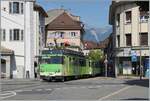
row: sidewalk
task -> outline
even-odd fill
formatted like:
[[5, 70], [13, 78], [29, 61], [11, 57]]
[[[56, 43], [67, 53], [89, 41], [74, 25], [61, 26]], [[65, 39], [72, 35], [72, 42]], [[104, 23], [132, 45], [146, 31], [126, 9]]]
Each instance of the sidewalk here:
[[[119, 76], [116, 78], [123, 79], [140, 79], [140, 76]], [[150, 78], [144, 77], [141, 78], [144, 79], [148, 79]]]
[[0, 82], [11, 81], [39, 81], [41, 79], [37, 78], [30, 79], [22, 78], [16, 78], [12, 79], [8, 78], [2, 78], [1, 77]]

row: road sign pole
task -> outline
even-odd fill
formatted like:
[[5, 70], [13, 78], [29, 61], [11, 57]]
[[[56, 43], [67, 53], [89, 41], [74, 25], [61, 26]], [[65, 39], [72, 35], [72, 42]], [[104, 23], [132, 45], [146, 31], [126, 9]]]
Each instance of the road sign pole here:
[[105, 62], [104, 60], [105, 66], [105, 77], [107, 77], [107, 68], [108, 64], [107, 66], [108, 60], [107, 59], [107, 55], [105, 55]]

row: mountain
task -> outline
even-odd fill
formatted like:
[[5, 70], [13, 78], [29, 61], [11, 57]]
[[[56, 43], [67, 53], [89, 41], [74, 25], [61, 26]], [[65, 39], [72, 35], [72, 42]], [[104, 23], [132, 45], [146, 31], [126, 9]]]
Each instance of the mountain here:
[[106, 26], [102, 28], [94, 28], [87, 26], [85, 26], [85, 33], [83, 37], [83, 40], [92, 41], [98, 43], [101, 41], [105, 40], [112, 32], [112, 28], [110, 26]]

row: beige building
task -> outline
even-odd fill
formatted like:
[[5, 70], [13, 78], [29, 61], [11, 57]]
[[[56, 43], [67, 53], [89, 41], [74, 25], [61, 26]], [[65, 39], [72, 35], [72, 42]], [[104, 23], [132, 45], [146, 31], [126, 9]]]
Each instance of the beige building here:
[[113, 55], [115, 63], [116, 73], [117, 74], [139, 74], [139, 67], [140, 65], [144, 67], [144, 60], [150, 55], [148, 45], [149, 47], [148, 38], [148, 29], [150, 26], [148, 25], [149, 13], [149, 2], [147, 1], [128, 1], [114, 0], [116, 1], [112, 1], [112, 3], [110, 7], [109, 16], [109, 22], [113, 27], [113, 31], [114, 55]]
[[46, 20], [46, 29], [47, 33], [46, 42], [46, 47], [50, 47], [52, 48], [56, 46], [59, 47], [67, 47], [72, 49], [81, 48], [82, 46], [82, 41], [81, 43], [83, 32], [83, 26], [81, 22], [80, 23], [80, 18], [79, 16], [75, 16], [71, 14], [67, 11], [63, 9], [54, 9], [52, 10], [51, 10], [47, 12], [49, 16]]

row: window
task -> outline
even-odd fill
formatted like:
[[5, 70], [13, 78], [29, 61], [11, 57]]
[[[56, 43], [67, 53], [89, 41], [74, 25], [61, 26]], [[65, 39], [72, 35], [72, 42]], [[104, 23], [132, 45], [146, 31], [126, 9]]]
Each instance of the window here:
[[131, 38], [131, 34], [126, 34], [126, 46], [131, 46], [132, 44]]
[[13, 2], [13, 13], [18, 14], [19, 12], [19, 2]]
[[117, 22], [116, 20], [116, 26], [120, 26], [120, 14], [117, 14], [117, 19], [116, 17]]
[[60, 32], [60, 37], [63, 38], [64, 38], [64, 32]]
[[64, 43], [60, 43], [60, 46], [64, 46]]
[[142, 11], [144, 12], [140, 12], [140, 22], [144, 23], [142, 22], [148, 22], [149, 14], [150, 13], [146, 12]]
[[6, 30], [4, 29], [2, 29], [2, 33], [1, 40], [4, 41], [6, 40]]
[[71, 37], [75, 37], [76, 35], [76, 33], [75, 32], [71, 32]]
[[140, 45], [148, 45], [148, 33], [140, 33]]
[[117, 35], [117, 39], [118, 47], [120, 47], [120, 35]]
[[15, 2], [10, 2], [9, 5], [9, 13], [14, 14], [23, 14], [24, 7], [23, 3]]
[[41, 34], [45, 32], [45, 31], [44, 27], [39, 25], [39, 33]]
[[86, 65], [86, 61], [84, 59], [80, 59], [79, 62], [80, 66], [85, 66]]
[[10, 33], [10, 41], [23, 41], [24, 39], [24, 31], [19, 29], [14, 29], [12, 30], [11, 28]]
[[126, 17], [126, 23], [131, 23], [132, 16], [131, 15], [131, 11], [127, 11], [126, 13], [125, 11]]
[[19, 29], [14, 29], [13, 32], [13, 40], [19, 40]]
[[46, 59], [42, 59], [42, 63], [51, 64], [63, 64], [64, 60], [64, 57], [60, 56], [53, 56], [51, 57]]
[[89, 68], [91, 66], [91, 62], [89, 62]]

